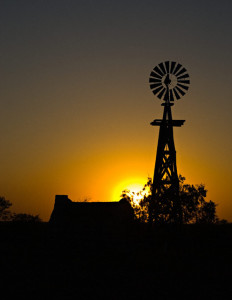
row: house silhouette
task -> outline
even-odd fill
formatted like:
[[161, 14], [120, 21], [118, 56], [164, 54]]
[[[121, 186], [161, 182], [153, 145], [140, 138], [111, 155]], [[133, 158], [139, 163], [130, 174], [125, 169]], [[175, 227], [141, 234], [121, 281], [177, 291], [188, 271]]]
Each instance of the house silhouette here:
[[55, 200], [54, 208], [51, 215], [49, 222], [52, 225], [61, 227], [78, 226], [83, 228], [96, 227], [117, 227], [125, 225], [133, 222], [134, 217], [133, 210], [130, 204], [124, 199], [123, 199], [118, 202], [74, 202], [69, 199], [67, 195], [56, 195]]

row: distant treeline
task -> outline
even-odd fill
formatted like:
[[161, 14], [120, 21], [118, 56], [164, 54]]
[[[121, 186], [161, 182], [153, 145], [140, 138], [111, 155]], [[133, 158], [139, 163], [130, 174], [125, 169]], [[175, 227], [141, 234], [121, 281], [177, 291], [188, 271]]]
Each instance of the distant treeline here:
[[42, 221], [39, 215], [34, 215], [23, 213], [16, 213], [12, 212], [10, 208], [11, 208], [12, 204], [10, 201], [5, 199], [6, 198], [1, 196], [0, 199], [0, 221], [11, 221], [18, 222], [33, 223], [40, 222]]

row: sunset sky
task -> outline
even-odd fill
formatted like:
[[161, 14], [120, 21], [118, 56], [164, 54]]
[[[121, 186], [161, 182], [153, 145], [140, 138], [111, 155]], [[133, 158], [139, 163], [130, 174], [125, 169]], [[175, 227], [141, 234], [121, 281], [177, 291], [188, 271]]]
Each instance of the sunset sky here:
[[232, 187], [231, 180], [232, 158], [232, 97], [231, 93], [232, 81], [232, 0], [226, 0], [184, 0], [114, 0], [2, 0], [0, 4], [0, 141], [0, 195], [13, 202], [12, 211], [37, 214], [47, 222], [52, 211], [56, 194], [66, 194], [74, 201], [81, 201], [87, 198], [91, 201], [115, 201], [120, 199], [120, 192], [129, 186], [145, 184], [148, 176], [153, 176], [159, 128], [150, 126], [150, 122], [162, 116], [161, 102], [151, 92], [148, 81], [150, 72], [158, 63], [168, 60], [180, 62], [189, 72], [191, 83], [189, 92], [173, 106], [173, 119], [186, 119], [183, 127], [174, 129], [178, 172], [187, 178], [185, 182], [195, 184], [204, 183], [208, 192], [207, 199], [216, 202], [219, 217], [232, 221]]

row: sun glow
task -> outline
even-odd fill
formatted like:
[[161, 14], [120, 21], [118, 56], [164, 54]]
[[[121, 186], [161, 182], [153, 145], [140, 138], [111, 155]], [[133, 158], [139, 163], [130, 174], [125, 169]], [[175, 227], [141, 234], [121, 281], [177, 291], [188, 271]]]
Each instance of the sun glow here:
[[138, 205], [140, 201], [148, 192], [147, 190], [143, 191], [144, 185], [146, 184], [147, 180], [148, 179], [140, 178], [130, 178], [132, 179], [127, 179], [119, 183], [115, 188], [113, 192], [113, 201], [119, 201], [119, 199], [121, 199], [122, 192], [126, 190], [127, 191], [129, 196], [133, 197], [133, 200], [134, 204]]

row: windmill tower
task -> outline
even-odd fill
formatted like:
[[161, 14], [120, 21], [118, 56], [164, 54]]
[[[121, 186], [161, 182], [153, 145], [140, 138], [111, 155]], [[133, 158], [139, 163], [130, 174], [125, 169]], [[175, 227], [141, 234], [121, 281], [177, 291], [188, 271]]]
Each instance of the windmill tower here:
[[171, 61], [167, 61], [161, 63], [152, 70], [149, 80], [152, 91], [159, 99], [165, 101], [161, 104], [164, 108], [162, 119], [156, 119], [150, 124], [153, 126], [160, 126], [155, 167], [152, 188], [152, 195], [150, 205], [150, 221], [157, 223], [182, 223], [182, 215], [179, 194], [179, 182], [176, 163], [176, 153], [173, 134], [173, 127], [180, 127], [184, 124], [185, 120], [173, 120], [172, 117], [171, 107], [174, 105], [174, 101], [179, 99], [184, 96], [189, 87], [190, 82], [188, 72], [181, 64]]

